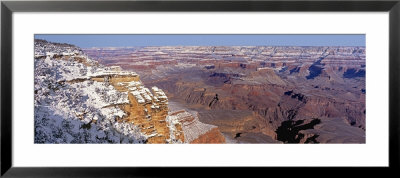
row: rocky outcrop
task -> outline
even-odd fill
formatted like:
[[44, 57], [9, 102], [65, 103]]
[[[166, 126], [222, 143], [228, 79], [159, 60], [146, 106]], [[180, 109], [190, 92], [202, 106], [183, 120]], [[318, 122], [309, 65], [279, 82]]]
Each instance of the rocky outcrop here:
[[207, 124], [200, 122], [198, 117], [197, 112], [191, 111], [193, 112], [188, 112], [188, 111], [181, 109], [175, 108], [171, 110], [170, 111], [168, 117], [176, 120], [181, 124], [186, 143], [225, 143], [225, 139], [224, 137], [216, 126], [214, 125]]
[[225, 138], [221, 133], [218, 128], [212, 128], [212, 129], [201, 135], [197, 138], [196, 139], [191, 141], [190, 143], [196, 144], [207, 143], [225, 143]]
[[[166, 121], [166, 118], [168, 114], [168, 100], [164, 92], [156, 87], [152, 87], [152, 92], [147, 88], [145, 88], [136, 75], [128, 76], [122, 76], [124, 77], [118, 75], [114, 76], [107, 76], [106, 79], [112, 85], [120, 92], [128, 92], [129, 104], [122, 105], [120, 106], [128, 115], [120, 119], [124, 120], [122, 121], [130, 122], [137, 126], [148, 138], [148, 143], [166, 143], [171, 142], [170, 137], [170, 130]], [[179, 138], [173, 141], [179, 141], [183, 142], [185, 140]]]

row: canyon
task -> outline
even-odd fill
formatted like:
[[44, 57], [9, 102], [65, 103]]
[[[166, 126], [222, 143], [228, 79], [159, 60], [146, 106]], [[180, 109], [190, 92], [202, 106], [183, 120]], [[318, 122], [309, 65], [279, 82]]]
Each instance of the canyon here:
[[[365, 47], [328, 46], [312, 47], [290, 46], [149, 46], [145, 47], [116, 47], [88, 48], [82, 49], [87, 56], [94, 61], [106, 67], [118, 66], [123, 70], [137, 73], [144, 86], [156, 86], [163, 91], [168, 99], [169, 106], [168, 117], [180, 116], [180, 126], [176, 126], [176, 139], [181, 134], [188, 137], [191, 142], [262, 143], [365, 143], [366, 119], [366, 110], [365, 103], [366, 87], [365, 82], [366, 74]], [[203, 130], [204, 135], [190, 133], [196, 129]], [[166, 111], [162, 111], [162, 117], [166, 116]], [[154, 117], [156, 113], [150, 115]]]

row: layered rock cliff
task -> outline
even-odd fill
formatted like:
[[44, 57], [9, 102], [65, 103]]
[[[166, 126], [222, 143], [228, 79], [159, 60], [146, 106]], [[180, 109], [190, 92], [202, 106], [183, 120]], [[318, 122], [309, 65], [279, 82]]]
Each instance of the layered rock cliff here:
[[188, 143], [225, 143], [225, 138], [222, 134], [217, 126], [209, 124], [205, 124], [199, 121], [198, 112], [186, 109], [182, 109], [182, 107], [175, 103], [171, 103], [170, 111], [168, 116], [168, 120], [175, 120], [181, 123], [181, 128], [185, 137], [185, 142]]

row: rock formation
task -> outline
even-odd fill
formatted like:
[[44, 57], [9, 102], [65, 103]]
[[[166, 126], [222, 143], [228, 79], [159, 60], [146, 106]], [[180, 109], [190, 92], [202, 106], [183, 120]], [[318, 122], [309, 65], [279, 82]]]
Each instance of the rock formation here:
[[219, 130], [215, 125], [205, 124], [199, 121], [197, 114], [197, 112], [193, 112], [191, 113], [185, 110], [181, 109], [173, 108], [172, 110], [171, 108], [169, 115], [168, 114], [169, 119], [176, 120], [180, 123], [181, 123], [181, 129], [183, 130], [183, 134], [185, 137], [185, 142], [188, 143], [225, 143], [225, 139], [224, 137]]

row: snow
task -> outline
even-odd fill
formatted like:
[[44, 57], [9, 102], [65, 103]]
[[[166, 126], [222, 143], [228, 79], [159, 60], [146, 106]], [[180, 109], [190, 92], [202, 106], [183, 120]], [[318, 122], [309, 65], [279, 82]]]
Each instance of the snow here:
[[51, 57], [52, 57], [56, 54], [51, 52], [50, 52], [46, 52], [46, 56]]
[[177, 117], [176, 116], [172, 116], [168, 115], [166, 118], [167, 125], [170, 131], [170, 140], [168, 140], [168, 142], [173, 143], [182, 143], [182, 141], [180, 141], [176, 140], [175, 135], [176, 129], [177, 131], [176, 126], [176, 124], [180, 124], [180, 122], [179, 122]]
[[89, 77], [95, 77], [110, 76], [114, 75], [125, 76], [138, 76], [138, 74], [134, 72], [124, 71], [119, 71], [114, 69], [110, 67], [105, 67], [103, 68], [96, 68], [95, 70], [91, 70], [87, 75]]
[[88, 96], [87, 104], [90, 106], [102, 108], [102, 107], [106, 107], [110, 105], [124, 104], [128, 104], [129, 103], [128, 94], [127, 92], [119, 92], [112, 87], [111, 85], [107, 85], [103, 82], [91, 81], [83, 81], [85, 82], [75, 83], [71, 84], [71, 86], [75, 88], [79, 88], [83, 94]]
[[[129, 104], [128, 92], [119, 92], [114, 87], [103, 82], [99, 82], [88, 80], [91, 74], [98, 74], [99, 67], [81, 64], [73, 58], [64, 58], [63, 56], [67, 54], [73, 56], [82, 56], [79, 49], [70, 45], [55, 45], [51, 43], [41, 42], [37, 44], [35, 40], [35, 56], [46, 54], [47, 58], [35, 58], [34, 81], [34, 93], [35, 143], [144, 143], [146, 137], [133, 123], [123, 122], [118, 122], [117, 119], [126, 116], [126, 113], [116, 105]], [[62, 55], [60, 59], [53, 59], [55, 54]], [[77, 79], [85, 79], [78, 82], [69, 82]], [[88, 62], [92, 61], [86, 58]], [[128, 73], [121, 72], [124, 75]]]
[[153, 109], [157, 109], [160, 108], [159, 105], [158, 105], [154, 103], [151, 105], [152, 110]]
[[134, 97], [135, 95], [135, 97], [139, 104], [140, 102], [141, 104], [145, 102], [145, 101], [141, 95], [141, 93], [137, 90], [133, 90], [135, 91], [131, 91], [131, 93]]
[[152, 89], [154, 92], [158, 92], [159, 91], [158, 87], [154, 86], [153, 85]]
[[128, 86], [128, 89], [133, 96], [135, 96], [135, 97], [138, 102], [138, 103], [143, 104], [147, 102], [152, 102], [153, 100], [158, 101], [158, 100], [149, 89], [144, 87], [142, 83], [138, 81], [132, 81], [130, 82], [120, 82], [116, 85], [123, 86]]
[[63, 52], [62, 55], [67, 56], [71, 56], [76, 54], [73, 52]]
[[151, 101], [152, 99], [150, 96], [145, 94], [144, 96], [147, 101]]

